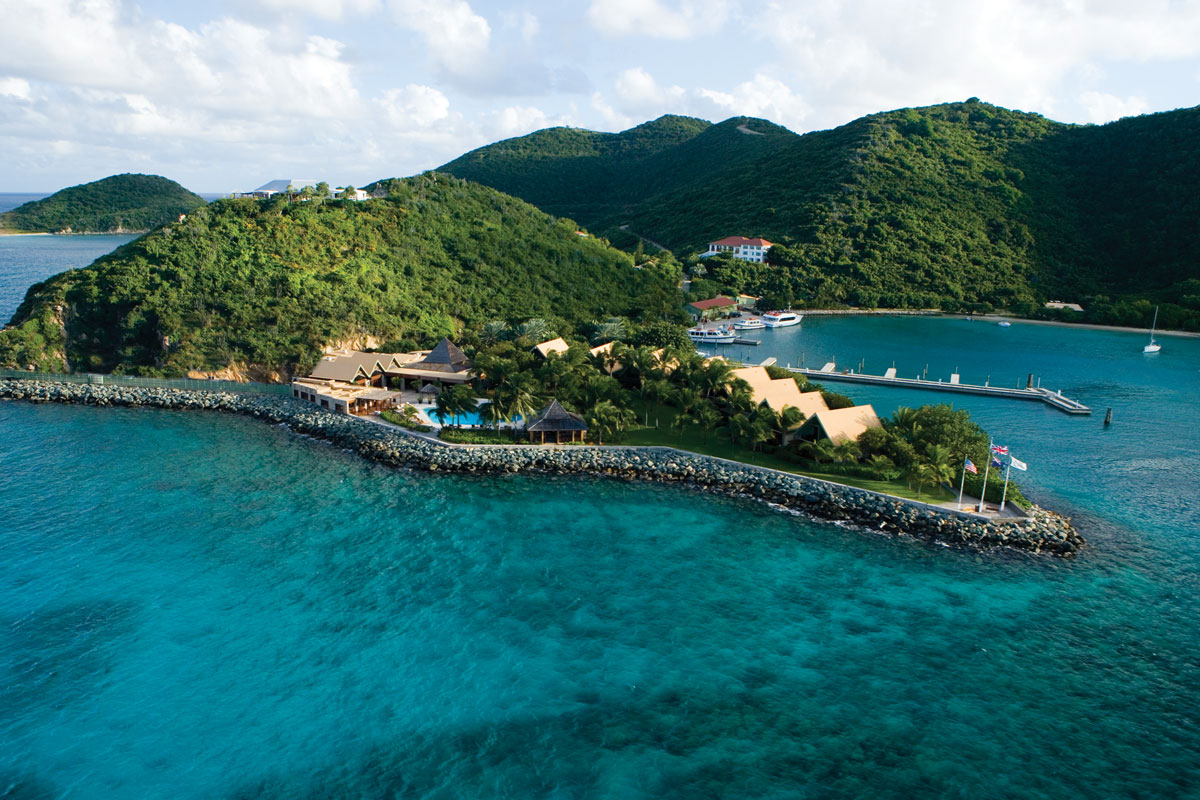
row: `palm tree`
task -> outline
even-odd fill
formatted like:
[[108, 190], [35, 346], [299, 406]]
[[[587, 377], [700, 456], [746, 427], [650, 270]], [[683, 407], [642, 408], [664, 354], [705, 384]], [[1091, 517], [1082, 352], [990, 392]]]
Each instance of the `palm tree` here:
[[907, 474], [909, 485], [916, 489], [918, 500], [921, 496], [922, 490], [925, 486], [933, 486], [937, 481], [936, 469], [926, 461], [914, 461], [912, 465], [908, 468]]
[[948, 447], [938, 444], [932, 444], [926, 447], [926, 454], [934, 473], [936, 483], [953, 484], [955, 476], [954, 459]]
[[684, 387], [676, 390], [673, 395], [672, 399], [681, 412], [685, 414], [690, 414], [693, 409], [698, 405], [703, 398], [697, 389]]
[[857, 442], [848, 438], [847, 440], [838, 444], [834, 448], [834, 458], [839, 463], [856, 462], [861, 455], [861, 449]]
[[712, 360], [696, 373], [695, 377], [697, 387], [701, 389], [706, 397], [710, 398], [726, 389], [734, 379], [732, 366], [729, 362], [722, 360]]
[[596, 435], [598, 444], [603, 445], [603, 439], [605, 435], [613, 436], [627, 429], [635, 418], [631, 409], [623, 408], [608, 400], [604, 400], [597, 403], [587, 414], [585, 418], [591, 431]]
[[868, 466], [880, 473], [892, 468], [895, 466], [894, 462], [888, 457], [878, 453], [871, 456], [867, 462]]
[[803, 453], [808, 454], [815, 462], [819, 464], [833, 459], [835, 454], [835, 446], [831, 440], [827, 438], [822, 438], [815, 442], [804, 442], [799, 446], [799, 450]]
[[492, 345], [506, 338], [509, 332], [509, 327], [506, 322], [499, 320], [493, 320], [484, 324], [479, 337], [481, 342], [485, 345]]
[[911, 442], [916, 436], [920, 428], [918, 421], [919, 416], [917, 411], [911, 407], [899, 406], [893, 414], [892, 422], [893, 428]]
[[553, 338], [553, 331], [547, 322], [541, 318], [532, 318], [517, 326], [516, 332], [519, 337], [523, 337], [540, 342]]
[[693, 420], [705, 431], [705, 441], [708, 437], [708, 434], [715, 429], [722, 419], [722, 415], [715, 405], [710, 401], [703, 401], [693, 410]]
[[[646, 410], [645, 424], [649, 428], [648, 417], [650, 404], [656, 404], [667, 398], [671, 391], [671, 384], [666, 380], [661, 378], [647, 380], [643, 379], [640, 391]], [[656, 425], [657, 423], [657, 413], [656, 415]]]
[[625, 339], [627, 335], [627, 328], [625, 320], [619, 317], [609, 317], [606, 321], [593, 323], [593, 332], [591, 338], [592, 344], [597, 344]]
[[791, 406], [785, 406], [783, 410], [777, 417], [777, 424], [775, 432], [779, 439], [780, 444], [784, 444], [788, 434], [792, 430], [797, 426], [804, 422], [806, 416], [798, 408]]

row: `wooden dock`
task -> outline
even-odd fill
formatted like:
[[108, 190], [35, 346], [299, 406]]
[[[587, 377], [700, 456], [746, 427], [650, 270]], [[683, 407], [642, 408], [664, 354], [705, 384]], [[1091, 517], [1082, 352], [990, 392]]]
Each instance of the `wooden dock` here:
[[945, 392], [1027, 400], [1042, 402], [1068, 414], [1077, 415], [1087, 415], [1091, 413], [1090, 408], [1061, 394], [1041, 387], [1011, 388], [987, 385], [962, 384], [958, 375], [952, 375], [950, 381], [932, 380], [921, 378], [900, 378], [895, 376], [895, 368], [890, 368], [885, 375], [870, 375], [849, 371], [837, 372], [834, 363], [828, 363], [820, 369], [789, 368], [791, 371], [819, 381], [833, 381]]

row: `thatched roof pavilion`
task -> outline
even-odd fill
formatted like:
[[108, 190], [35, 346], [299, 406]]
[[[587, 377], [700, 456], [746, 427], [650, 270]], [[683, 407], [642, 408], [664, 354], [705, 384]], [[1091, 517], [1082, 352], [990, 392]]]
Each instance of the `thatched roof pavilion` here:
[[550, 404], [545, 407], [530, 421], [524, 426], [531, 442], [545, 443], [550, 440], [555, 443], [583, 441], [588, 429], [582, 416], [569, 412], [556, 400], [552, 400]]

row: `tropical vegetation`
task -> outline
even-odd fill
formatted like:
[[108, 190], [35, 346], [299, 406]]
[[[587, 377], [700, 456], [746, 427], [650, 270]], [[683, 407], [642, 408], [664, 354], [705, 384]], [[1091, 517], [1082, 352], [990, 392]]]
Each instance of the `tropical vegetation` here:
[[570, 331], [617, 317], [652, 323], [676, 319], [680, 313], [679, 269], [634, 268], [632, 257], [596, 237], [578, 236], [575, 222], [550, 217], [524, 202], [479, 185], [446, 175], [429, 174], [387, 182], [388, 197], [363, 201], [219, 200], [124, 246], [86, 268], [61, 274], [31, 288], [8, 329], [0, 331], [0, 365], [46, 369], [169, 375], [249, 364], [284, 375], [309, 369], [328, 344], [373, 340], [392, 350], [409, 350], [493, 319], [524, 319], [534, 314], [548, 325]]
[[654, 240], [686, 260], [713, 239], [732, 234], [762, 236], [776, 243], [767, 266], [722, 259], [689, 262], [693, 275], [717, 289], [748, 291], [775, 306], [929, 308], [979, 313], [995, 309], [1033, 315], [1052, 298], [1081, 303], [1088, 311], [1068, 319], [1145, 326], [1156, 303], [1164, 326], [1200, 330], [1200, 192], [1200, 107], [1124, 119], [1103, 126], [1070, 125], [972, 100], [870, 115], [833, 130], [798, 135], [764, 120], [736, 118], [717, 124], [668, 116], [616, 135], [558, 128], [483, 147], [445, 165], [442, 169], [505, 190], [553, 213], [570, 216], [629, 250]]

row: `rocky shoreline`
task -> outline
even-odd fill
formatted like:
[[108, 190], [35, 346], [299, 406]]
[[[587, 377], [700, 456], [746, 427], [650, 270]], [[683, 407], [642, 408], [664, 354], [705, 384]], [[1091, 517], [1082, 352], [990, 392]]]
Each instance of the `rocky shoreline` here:
[[997, 522], [977, 516], [833, 483], [663, 447], [517, 446], [448, 445], [413, 437], [395, 429], [327, 411], [283, 395], [258, 395], [214, 391], [124, 387], [0, 379], [0, 399], [182, 410], [206, 410], [240, 414], [287, 426], [293, 432], [323, 439], [379, 463], [442, 472], [478, 474], [523, 473], [601, 475], [627, 479], [682, 483], [720, 494], [752, 497], [825, 520], [846, 522], [877, 531], [909, 535], [936, 542], [983, 549], [1006, 547], [1037, 553], [1071, 557], [1085, 542], [1067, 518], [1036, 507], [1026, 519]]

